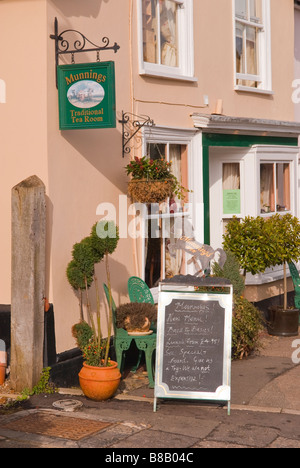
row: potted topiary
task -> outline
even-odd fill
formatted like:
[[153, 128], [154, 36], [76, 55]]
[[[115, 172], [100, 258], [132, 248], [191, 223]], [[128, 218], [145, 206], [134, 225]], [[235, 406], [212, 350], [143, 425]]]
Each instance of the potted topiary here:
[[297, 262], [300, 258], [300, 223], [298, 218], [288, 214], [281, 216], [277, 214], [268, 219], [267, 221], [273, 234], [273, 242], [277, 243], [274, 257], [273, 258], [273, 265], [283, 265], [284, 276], [283, 291], [283, 305], [275, 306], [269, 308], [269, 319], [268, 330], [271, 335], [282, 336], [297, 336], [299, 324], [299, 310], [294, 306], [288, 306], [288, 301], [287, 296], [288, 292], [287, 283], [287, 264], [291, 262]]
[[[90, 235], [74, 245], [72, 253], [73, 258], [67, 268], [67, 277], [72, 287], [79, 292], [80, 316], [80, 322], [72, 327], [72, 331], [79, 347], [82, 351], [84, 360], [83, 367], [79, 374], [80, 385], [85, 395], [94, 400], [99, 401], [111, 398], [119, 386], [121, 376], [116, 362], [109, 359], [110, 341], [112, 333], [112, 307], [111, 284], [108, 257], [116, 249], [119, 237], [117, 228], [113, 222], [102, 221], [93, 226]], [[98, 282], [94, 266], [103, 259], [105, 260], [107, 279], [107, 284], [109, 292], [109, 312], [106, 316], [108, 336], [103, 338]], [[92, 313], [89, 290], [93, 286], [95, 287], [96, 299], [96, 314]], [[83, 317], [83, 299], [84, 295], [89, 324]]]
[[174, 194], [180, 199], [184, 199], [185, 195], [188, 190], [183, 187], [175, 176], [171, 171], [172, 162], [168, 162], [164, 159], [150, 159], [145, 156], [141, 158], [135, 157], [125, 168], [128, 176], [129, 174], [132, 178], [128, 185], [128, 193], [133, 202], [148, 203], [158, 203], [162, 202]]
[[247, 217], [241, 221], [234, 217], [227, 225], [227, 232], [224, 236], [224, 249], [229, 250], [235, 255], [239, 262], [245, 273], [249, 272], [253, 274], [263, 273], [267, 268], [279, 265], [284, 265], [284, 302], [283, 307], [271, 307], [270, 312], [268, 330], [270, 334], [284, 336], [293, 336], [298, 334], [298, 318], [299, 312], [296, 308], [287, 308], [287, 296], [286, 263], [293, 261], [298, 261], [300, 257], [300, 226], [298, 218], [294, 217], [290, 214], [282, 215], [277, 214], [267, 218], [259, 217], [255, 218], [251, 217]]

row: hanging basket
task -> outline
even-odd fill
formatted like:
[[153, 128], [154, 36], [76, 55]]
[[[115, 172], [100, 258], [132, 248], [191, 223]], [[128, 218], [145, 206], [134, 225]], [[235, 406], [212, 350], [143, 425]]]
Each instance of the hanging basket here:
[[159, 203], [165, 201], [167, 198], [172, 196], [173, 191], [174, 187], [174, 183], [173, 179], [155, 180], [140, 179], [138, 180], [133, 180], [128, 183], [128, 193], [131, 198], [133, 202], [148, 203]]

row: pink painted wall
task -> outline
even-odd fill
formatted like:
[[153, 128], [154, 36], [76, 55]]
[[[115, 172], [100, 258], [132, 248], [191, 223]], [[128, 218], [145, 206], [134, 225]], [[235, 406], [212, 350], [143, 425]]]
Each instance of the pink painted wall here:
[[[73, 244], [89, 234], [92, 224], [99, 219], [95, 211], [101, 202], [110, 202], [116, 207], [117, 223], [119, 215], [119, 196], [126, 194], [127, 180], [124, 170], [128, 157], [123, 161], [121, 153], [121, 125], [117, 123], [117, 129], [95, 130], [59, 131], [57, 90], [55, 86], [54, 43], [48, 36], [53, 33], [54, 16], [58, 18], [60, 32], [66, 29], [77, 29], [98, 44], [105, 35], [122, 46], [118, 53], [108, 52], [101, 53], [101, 61], [114, 60], [116, 68], [117, 119], [121, 117], [121, 110], [150, 115], [157, 125], [192, 129], [193, 122], [190, 116], [193, 112], [212, 113], [218, 99], [223, 99], [223, 112], [228, 115], [283, 120], [294, 120], [294, 108], [291, 98], [291, 84], [294, 74], [293, 40], [293, 0], [272, 0], [272, 58], [274, 95], [268, 96], [237, 92], [233, 88], [233, 24], [231, 0], [194, 0], [194, 26], [195, 74], [197, 81], [193, 83], [140, 76], [138, 66], [137, 12], [135, 0], [1, 0], [0, 4], [0, 43], [9, 45], [0, 48], [0, 78], [6, 83], [6, 103], [0, 103], [0, 205], [1, 209], [0, 244], [0, 304], [10, 303], [10, 195], [12, 187], [30, 175], [36, 174], [44, 181], [48, 198], [47, 261], [47, 295], [55, 308], [57, 349], [59, 353], [74, 346], [70, 329], [79, 316], [77, 300], [66, 279], [65, 271], [69, 261]], [[140, 274], [140, 245], [129, 239], [121, 239], [111, 262], [114, 299], [119, 303], [127, 300], [127, 280], [130, 275]], [[96, 61], [95, 54], [88, 53], [75, 61]], [[210, 107], [202, 109], [204, 94], [209, 96]], [[100, 281], [105, 280], [103, 265], [99, 269]]]

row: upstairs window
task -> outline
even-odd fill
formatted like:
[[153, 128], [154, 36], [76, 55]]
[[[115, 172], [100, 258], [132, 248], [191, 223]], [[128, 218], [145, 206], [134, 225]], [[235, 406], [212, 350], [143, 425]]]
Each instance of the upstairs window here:
[[270, 4], [269, 0], [235, 0], [235, 89], [240, 90], [250, 90], [271, 91], [270, 34], [270, 29], [269, 25], [270, 19]]
[[140, 9], [141, 53], [141, 74], [147, 74], [171, 78], [186, 79], [192, 79], [193, 75], [193, 39], [192, 26], [193, 22], [192, 7], [192, 0], [139, 0]]

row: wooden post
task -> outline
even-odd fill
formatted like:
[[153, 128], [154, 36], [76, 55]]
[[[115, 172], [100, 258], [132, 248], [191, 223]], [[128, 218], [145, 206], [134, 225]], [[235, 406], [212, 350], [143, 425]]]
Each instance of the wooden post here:
[[38, 383], [43, 366], [44, 318], [45, 270], [46, 207], [45, 194], [45, 187], [42, 181], [36, 176], [32, 176], [12, 188], [12, 241], [11, 312], [11, 382], [15, 391], [21, 391], [25, 388], [31, 389]]

